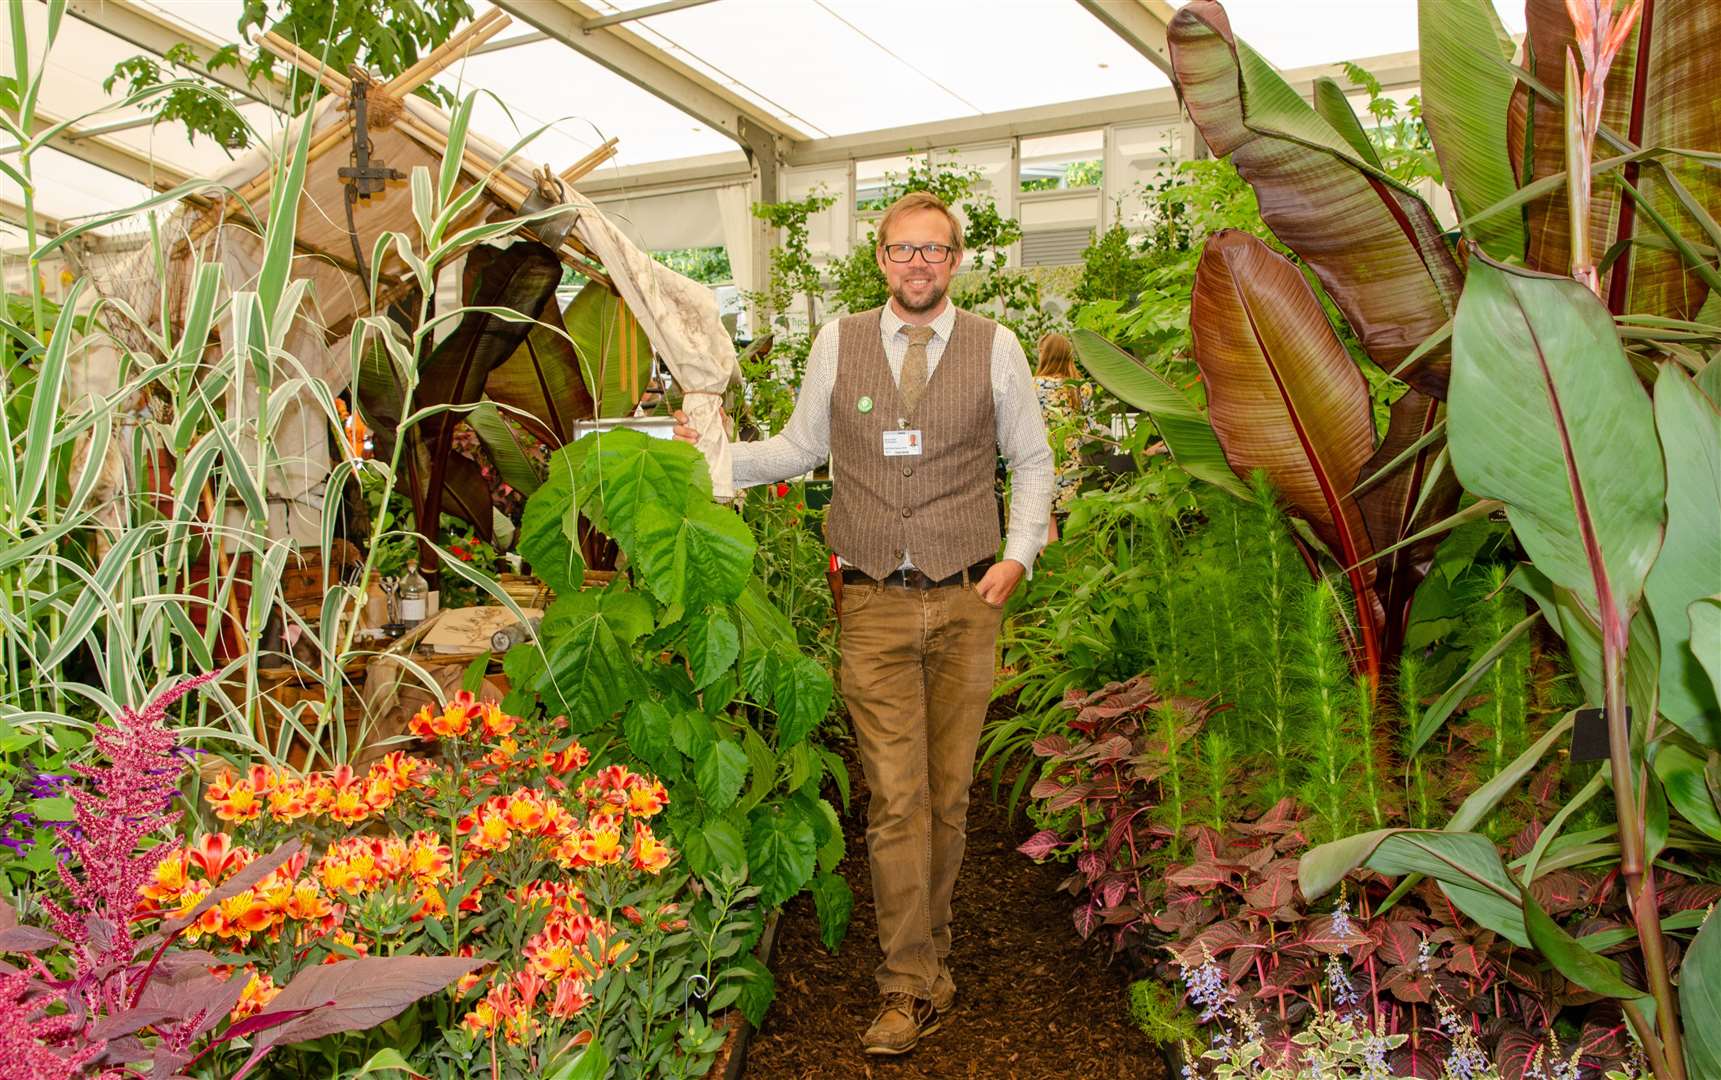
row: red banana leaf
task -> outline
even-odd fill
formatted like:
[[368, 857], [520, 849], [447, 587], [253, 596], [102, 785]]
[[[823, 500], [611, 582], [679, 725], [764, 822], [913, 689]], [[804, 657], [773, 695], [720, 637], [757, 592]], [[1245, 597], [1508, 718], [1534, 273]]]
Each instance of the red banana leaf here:
[[1367, 673], [1377, 680], [1381, 665], [1380, 624], [1384, 613], [1372, 593], [1378, 568], [1364, 561], [1374, 549], [1361, 506], [1349, 493], [1377, 448], [1367, 381], [1330, 326], [1316, 296], [1297, 268], [1254, 237], [1238, 230], [1222, 230], [1208, 240], [1198, 266], [1191, 301], [1193, 352], [1207, 389], [1209, 420], [1234, 470], [1244, 477], [1261, 468], [1293, 509], [1350, 570]]
[[[1257, 193], [1261, 215], [1279, 239], [1309, 266], [1343, 313], [1374, 363], [1390, 372], [1451, 319], [1462, 287], [1462, 273], [1431, 210], [1421, 198], [1370, 164], [1259, 56], [1234, 37], [1222, 6], [1212, 0], [1193, 0], [1170, 20], [1168, 39], [1176, 81], [1190, 115], [1215, 153], [1228, 156]], [[1402, 377], [1429, 396], [1444, 398], [1450, 349], [1435, 348]]]
[[[468, 405], [480, 401], [493, 370], [511, 357], [530, 333], [533, 325], [477, 310], [468, 312], [422, 364], [413, 403], [415, 409], [436, 404]], [[469, 254], [466, 267], [468, 306], [476, 308], [506, 308], [535, 320], [552, 304], [563, 269], [553, 253], [541, 244], [518, 242], [506, 248], [479, 246]], [[428, 452], [428, 472], [420, 501], [414, 506], [419, 532], [434, 538], [444, 506], [456, 507], [479, 527], [488, 528], [488, 514], [459, 497], [469, 487], [448, 490], [454, 430], [463, 418], [459, 412], [441, 412], [421, 422], [418, 432]], [[434, 565], [434, 551], [422, 547], [425, 565]]]
[[[1721, 143], [1721, 4], [1713, 0], [1646, 0], [1639, 21], [1609, 72], [1601, 123], [1636, 147], [1673, 147], [1716, 152]], [[1670, 169], [1711, 224], [1721, 216], [1721, 169], [1670, 154], [1653, 163], [1628, 163], [1619, 177], [1598, 177], [1592, 189], [1590, 246], [1598, 259], [1621, 241], [1641, 236], [1655, 243], [1633, 243], [1603, 275], [1603, 293], [1613, 314], [1633, 313], [1694, 320], [1709, 290], [1662, 241], [1664, 233], [1622, 193], [1617, 178], [1637, 188], [1653, 211], [1689, 240], [1714, 245], [1699, 219], [1684, 205], [1662, 171]], [[1510, 134], [1512, 161], [1529, 164], [1525, 183], [1564, 171], [1564, 117], [1559, 105], [1521, 85], [1514, 96]], [[1563, 88], [1566, 50], [1573, 46], [1573, 30], [1563, 0], [1526, 0], [1527, 57], [1536, 80], [1558, 92]], [[1562, 188], [1527, 205], [1529, 267], [1562, 276], [1570, 271], [1570, 223], [1566, 192]], [[1612, 157], [1621, 151], [1598, 138], [1596, 157]], [[1527, 131], [1525, 108], [1533, 101]]]

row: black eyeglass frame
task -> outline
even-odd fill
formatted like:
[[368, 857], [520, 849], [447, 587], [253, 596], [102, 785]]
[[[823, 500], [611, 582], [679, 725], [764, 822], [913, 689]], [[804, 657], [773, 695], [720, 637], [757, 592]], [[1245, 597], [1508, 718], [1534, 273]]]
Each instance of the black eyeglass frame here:
[[[911, 263], [917, 251], [927, 265], [938, 265], [948, 261], [955, 250], [953, 245], [936, 242], [918, 245], [898, 242], [880, 245], [887, 259], [892, 263], [902, 264]], [[908, 253], [903, 257], [897, 257], [905, 248]], [[934, 252], [942, 253], [938, 259], [931, 256]]]

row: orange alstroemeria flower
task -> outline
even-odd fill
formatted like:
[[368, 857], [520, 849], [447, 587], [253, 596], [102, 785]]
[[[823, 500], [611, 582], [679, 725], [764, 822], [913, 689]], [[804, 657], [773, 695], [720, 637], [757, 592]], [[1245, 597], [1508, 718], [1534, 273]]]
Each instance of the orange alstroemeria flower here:
[[590, 753], [577, 741], [558, 751], [545, 751], [540, 758], [540, 762], [546, 770], [559, 775], [580, 769], [590, 762]]
[[252, 861], [254, 856], [250, 849], [235, 844], [231, 836], [224, 832], [204, 834], [187, 852], [189, 864], [201, 871], [207, 881], [219, 882], [231, 873], [236, 872]]
[[229, 1016], [232, 1021], [239, 1021], [259, 1013], [280, 993], [280, 989], [274, 985], [272, 978], [267, 972], [258, 972], [248, 964], [236, 977], [246, 978], [247, 982], [239, 1000]]
[[649, 827], [642, 822], [637, 826], [633, 844], [629, 852], [629, 861], [634, 868], [654, 875], [666, 868], [673, 861], [674, 854], [666, 845], [656, 839]]
[[641, 779], [628, 790], [628, 814], [638, 818], [650, 818], [662, 811], [668, 805], [669, 800], [666, 789], [660, 781]]
[[206, 801], [221, 820], [236, 823], [248, 822], [255, 819], [262, 813], [266, 798], [275, 783], [274, 772], [263, 765], [252, 765], [242, 779], [225, 770], [211, 783], [205, 797]]
[[484, 736], [488, 739], [496, 739], [508, 735], [515, 730], [519, 722], [518, 718], [507, 713], [495, 702], [485, 702], [479, 708]]

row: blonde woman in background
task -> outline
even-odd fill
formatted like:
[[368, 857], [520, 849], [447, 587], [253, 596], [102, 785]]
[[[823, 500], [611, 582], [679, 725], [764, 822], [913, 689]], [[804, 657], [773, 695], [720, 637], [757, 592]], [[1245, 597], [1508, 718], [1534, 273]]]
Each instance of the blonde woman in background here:
[[1038, 363], [1034, 380], [1038, 401], [1051, 437], [1056, 483], [1053, 501], [1053, 515], [1048, 534], [1048, 543], [1058, 540], [1058, 523], [1065, 515], [1079, 485], [1081, 465], [1081, 451], [1092, 403], [1092, 386], [1081, 379], [1074, 364], [1072, 342], [1063, 334], [1051, 331], [1038, 341]]

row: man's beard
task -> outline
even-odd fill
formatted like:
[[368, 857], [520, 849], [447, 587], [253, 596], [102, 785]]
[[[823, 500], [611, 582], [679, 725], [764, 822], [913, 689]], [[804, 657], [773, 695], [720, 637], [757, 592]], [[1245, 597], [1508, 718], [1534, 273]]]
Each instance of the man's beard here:
[[934, 282], [932, 291], [924, 302], [912, 301], [906, 291], [906, 287], [892, 290], [891, 295], [898, 305], [904, 310], [910, 313], [918, 314], [933, 310], [939, 306], [945, 298], [947, 290], [937, 286]]

